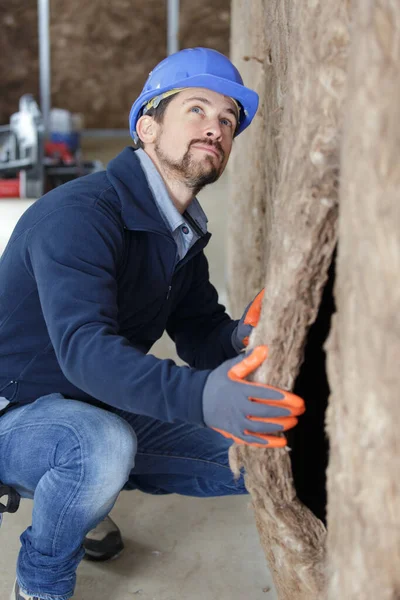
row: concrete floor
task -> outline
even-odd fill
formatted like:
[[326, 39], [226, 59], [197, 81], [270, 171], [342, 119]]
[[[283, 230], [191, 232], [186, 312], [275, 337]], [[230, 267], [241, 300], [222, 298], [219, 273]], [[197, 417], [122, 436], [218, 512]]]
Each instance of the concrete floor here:
[[[277, 598], [259, 541], [248, 496], [208, 499], [189, 498], [175, 495], [157, 497], [135, 492], [122, 492], [111, 514], [122, 530], [126, 548], [124, 552], [117, 560], [101, 564], [82, 562], [79, 567], [75, 599], [82, 600], [187, 600], [273, 600]], [[225, 303], [225, 249], [227, 198], [229, 190], [229, 179], [226, 174], [221, 180], [203, 191], [199, 197], [209, 219], [209, 230], [214, 234], [207, 249], [211, 278], [219, 293], [220, 299]], [[15, 577], [15, 564], [19, 548], [19, 535], [30, 524], [32, 501], [23, 500], [17, 515], [7, 515], [0, 531], [0, 600], [7, 600]], [[85, 157], [98, 158], [105, 163], [129, 143], [129, 139], [107, 140], [94, 138], [84, 140]], [[8, 206], [0, 200], [0, 254], [5, 240], [23, 204]], [[164, 336], [151, 351], [161, 358], [167, 357], [176, 358], [173, 343]]]

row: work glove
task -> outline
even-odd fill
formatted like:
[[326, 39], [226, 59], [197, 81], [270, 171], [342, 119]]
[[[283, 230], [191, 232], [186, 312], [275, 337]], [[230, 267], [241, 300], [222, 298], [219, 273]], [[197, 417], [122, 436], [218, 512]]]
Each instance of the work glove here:
[[284, 447], [287, 442], [286, 438], [274, 435], [274, 433], [287, 430], [297, 425], [297, 417], [305, 411], [304, 401], [299, 397], [289, 392], [265, 384], [249, 382], [245, 378], [259, 367], [267, 357], [268, 351], [267, 346], [258, 346], [249, 355], [236, 357], [225, 362], [211, 372], [207, 379], [203, 392], [203, 414], [205, 424], [216, 431], [239, 444], [246, 444], [258, 447]]
[[236, 327], [232, 332], [231, 341], [234, 348], [239, 354], [249, 343], [249, 337], [253, 329], [258, 324], [261, 311], [262, 303], [264, 296], [264, 288], [246, 308], [241, 319]]

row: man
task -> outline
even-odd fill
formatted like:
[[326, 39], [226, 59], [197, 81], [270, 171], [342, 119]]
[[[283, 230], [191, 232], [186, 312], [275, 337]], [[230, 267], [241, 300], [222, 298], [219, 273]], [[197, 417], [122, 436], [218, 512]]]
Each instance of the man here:
[[[73, 595], [76, 569], [84, 554], [83, 539], [89, 557], [103, 559], [114, 555], [123, 547], [118, 529], [107, 516], [123, 487], [155, 494], [178, 493], [201, 497], [246, 493], [243, 480], [235, 481], [229, 469], [227, 454], [232, 441], [263, 447], [285, 445], [286, 439], [273, 434], [293, 427], [304, 408], [301, 398], [266, 385], [252, 384], [244, 378], [266, 359], [266, 347], [260, 346], [247, 356], [238, 356], [259, 316], [262, 294], [249, 305], [240, 321], [233, 321], [218, 302], [217, 293], [209, 281], [207, 262], [203, 250], [210, 237], [206, 230], [206, 218], [194, 195], [221, 175], [230, 155], [233, 139], [251, 123], [257, 109], [258, 95], [245, 87], [238, 72], [226, 57], [211, 49], [187, 49], [165, 59], [152, 72], [130, 113], [130, 129], [139, 149], [127, 148], [103, 171], [60, 186], [36, 202], [19, 220], [0, 263], [0, 391], [11, 403], [0, 419], [0, 481], [13, 487], [24, 497], [34, 497], [32, 525], [23, 533], [12, 600], [66, 600]], [[146, 354], [166, 329], [188, 367]]]

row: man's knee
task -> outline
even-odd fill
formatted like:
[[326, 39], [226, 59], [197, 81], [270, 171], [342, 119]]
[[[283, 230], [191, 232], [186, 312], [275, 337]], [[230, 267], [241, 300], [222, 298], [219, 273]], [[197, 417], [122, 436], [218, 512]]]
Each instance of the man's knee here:
[[203, 496], [215, 496], [240, 495], [248, 493], [245, 485], [243, 469], [237, 477], [230, 468], [229, 451], [233, 441], [224, 437], [218, 433], [212, 430], [206, 430], [202, 433], [208, 437], [205, 445], [210, 463], [210, 476], [200, 477], [197, 480], [195, 486], [197, 492], [196, 495]]
[[[65, 434], [58, 444], [55, 459], [55, 467], [63, 467], [81, 471], [83, 477], [89, 487], [101, 489], [106, 488], [111, 495], [119, 492], [127, 480], [130, 472], [134, 465], [137, 448], [136, 436], [132, 428], [125, 420], [114, 414], [98, 408], [71, 400], [67, 402], [69, 414], [62, 424]], [[78, 410], [74, 411], [75, 405], [79, 405]]]
[[232, 474], [231, 475], [227, 475], [219, 481], [211, 480], [197, 479], [196, 484], [195, 482], [196, 495], [208, 497], [239, 495], [244, 495], [248, 493], [244, 482], [244, 478], [242, 474], [237, 478]]

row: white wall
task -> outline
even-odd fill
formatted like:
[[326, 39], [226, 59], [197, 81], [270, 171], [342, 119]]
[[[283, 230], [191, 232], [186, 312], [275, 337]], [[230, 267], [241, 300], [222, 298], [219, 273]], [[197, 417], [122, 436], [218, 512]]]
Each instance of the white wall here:
[[0, 199], [0, 255], [1, 255], [16, 224], [19, 218], [23, 213], [35, 200], [29, 199], [30, 200], [14, 199]]
[[[0, 257], [18, 220], [23, 213], [35, 200], [9, 199], [0, 199]], [[0, 397], [0, 409], [8, 403], [4, 398]]]

